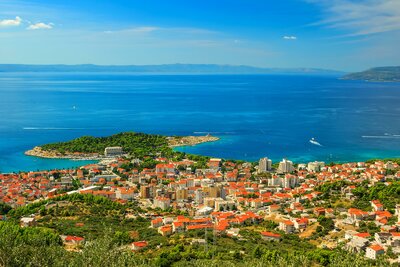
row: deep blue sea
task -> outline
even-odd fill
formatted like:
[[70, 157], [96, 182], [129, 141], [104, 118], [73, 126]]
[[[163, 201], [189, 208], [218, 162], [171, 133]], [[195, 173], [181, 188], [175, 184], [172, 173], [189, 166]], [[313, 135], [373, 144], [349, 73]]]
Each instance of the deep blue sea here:
[[[209, 133], [221, 137], [220, 141], [197, 146], [180, 148], [181, 151], [218, 157], [253, 160], [266, 156], [276, 161], [286, 157], [296, 162], [306, 162], [315, 160], [330, 161], [356, 161], [374, 158], [400, 157], [400, 83], [374, 83], [340, 80], [336, 77], [257, 75], [149, 75], [127, 74], [49, 73], [0, 73], [0, 171], [4, 172], [73, 167], [83, 163], [74, 161], [41, 159], [24, 156], [24, 151], [41, 144], [72, 139], [84, 135], [105, 136], [124, 131], [133, 131], [171, 135], [192, 135]], [[323, 146], [318, 146], [308, 142], [313, 137]]]

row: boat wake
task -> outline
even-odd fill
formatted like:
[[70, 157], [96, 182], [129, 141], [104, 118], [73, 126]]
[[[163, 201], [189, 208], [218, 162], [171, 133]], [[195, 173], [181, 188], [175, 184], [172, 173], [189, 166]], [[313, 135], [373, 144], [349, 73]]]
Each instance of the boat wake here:
[[201, 132], [195, 131], [197, 132], [193, 132], [193, 134], [212, 134], [210, 135], [215, 134], [215, 135], [222, 134], [234, 134], [234, 132]]
[[400, 138], [400, 135], [398, 134], [386, 134], [386, 133], [383, 135], [365, 135], [361, 136], [362, 138], [379, 139], [395, 139]]
[[26, 130], [84, 130], [88, 128], [70, 128], [54, 127], [24, 127], [21, 129]]

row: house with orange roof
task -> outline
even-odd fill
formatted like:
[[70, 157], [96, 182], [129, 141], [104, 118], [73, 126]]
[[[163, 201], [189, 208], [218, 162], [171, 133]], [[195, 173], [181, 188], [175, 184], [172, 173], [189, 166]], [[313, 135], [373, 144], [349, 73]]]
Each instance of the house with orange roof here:
[[368, 217], [369, 216], [368, 212], [363, 211], [359, 209], [354, 208], [350, 208], [349, 210], [348, 208], [348, 214], [353, 221], [359, 221], [364, 219]]
[[269, 241], [279, 241], [281, 239], [281, 235], [276, 233], [265, 231], [260, 233], [262, 238], [263, 239]]
[[385, 210], [387, 211], [377, 211], [375, 212], [376, 218], [375, 218], [377, 221], [386, 220], [386, 224], [387, 223], [387, 219], [391, 218], [392, 216], [392, 215], [389, 211]]
[[288, 220], [285, 220], [279, 223], [279, 229], [283, 231], [288, 234], [293, 233], [295, 230], [294, 223], [292, 221]]
[[379, 245], [375, 244], [373, 244], [366, 248], [366, 252], [365, 256], [368, 258], [375, 260], [379, 255], [383, 255], [385, 253], [384, 248]]
[[134, 197], [135, 190], [132, 188], [128, 188], [120, 187], [122, 188], [118, 188], [115, 192], [116, 194], [116, 198], [126, 200], [132, 200]]
[[325, 215], [325, 208], [321, 207], [318, 207], [314, 208], [314, 214], [317, 216], [321, 216]]
[[152, 220], [151, 223], [151, 227], [154, 228], [158, 228], [163, 225], [163, 219], [160, 217], [157, 218]]
[[64, 243], [67, 245], [81, 245], [85, 242], [85, 238], [77, 236], [66, 236], [64, 239]]
[[172, 229], [174, 233], [179, 233], [184, 232], [185, 228], [185, 226], [183, 222], [176, 221], [172, 223]]
[[299, 230], [301, 232], [305, 230], [307, 228], [309, 221], [307, 218], [301, 218], [294, 220], [294, 225], [295, 229]]
[[166, 226], [162, 226], [158, 228], [158, 233], [159, 233], [163, 236], [168, 236], [172, 234], [172, 226], [170, 225], [164, 225]]
[[370, 202], [372, 207], [374, 210], [375, 211], [383, 211], [383, 209], [384, 209], [382, 204], [381, 204], [379, 200], [373, 200]]
[[136, 241], [138, 242], [133, 242], [131, 245], [132, 250], [134, 251], [138, 251], [142, 250], [148, 246], [148, 242], [146, 241]]
[[368, 232], [365, 232], [361, 233], [357, 233], [353, 236], [356, 236], [362, 238], [370, 238], [371, 236]]

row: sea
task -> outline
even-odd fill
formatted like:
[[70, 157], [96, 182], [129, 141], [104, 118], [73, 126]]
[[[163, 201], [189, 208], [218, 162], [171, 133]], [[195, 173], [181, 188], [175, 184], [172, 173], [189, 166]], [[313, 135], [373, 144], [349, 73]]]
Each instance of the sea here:
[[285, 158], [301, 164], [312, 161], [339, 162], [351, 162], [379, 158], [400, 157], [400, 83], [381, 83], [341, 80], [338, 76], [288, 75], [175, 75], [124, 73], [0, 73], [0, 173], [70, 168], [89, 163], [85, 161], [42, 159], [23, 155], [25, 151], [37, 145], [68, 140], [85, 135], [104, 136], [126, 131], [168, 135], [201, 135], [210, 134], [220, 137], [220, 141], [189, 147], [176, 148], [181, 151], [221, 158], [255, 161], [262, 157], [269, 157], [275, 162]]

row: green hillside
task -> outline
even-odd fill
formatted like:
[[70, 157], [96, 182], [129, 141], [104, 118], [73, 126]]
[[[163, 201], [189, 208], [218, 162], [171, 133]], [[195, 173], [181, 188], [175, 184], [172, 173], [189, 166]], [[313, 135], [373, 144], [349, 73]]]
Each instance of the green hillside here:
[[379, 67], [370, 69], [365, 71], [354, 73], [349, 74], [343, 77], [343, 79], [350, 80], [361, 80], [377, 82], [400, 82], [400, 66], [395, 66], [393, 67]]

